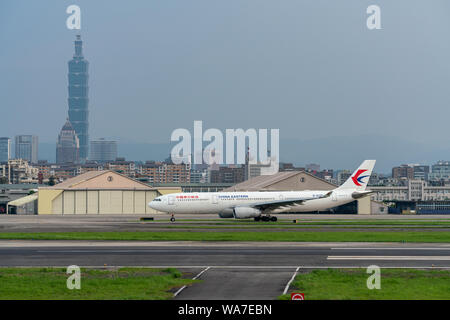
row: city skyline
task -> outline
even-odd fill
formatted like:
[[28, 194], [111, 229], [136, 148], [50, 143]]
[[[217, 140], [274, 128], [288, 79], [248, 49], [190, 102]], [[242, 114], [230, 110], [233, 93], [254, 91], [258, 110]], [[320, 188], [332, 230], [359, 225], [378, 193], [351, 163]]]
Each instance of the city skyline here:
[[[170, 5], [140, 2], [133, 7], [110, 1], [110, 8], [118, 9], [106, 18], [101, 16], [103, 5], [79, 0], [83, 16], [82, 31], [69, 31], [64, 26], [66, 2], [56, 5], [44, 3], [21, 6], [9, 1], [4, 4], [20, 23], [3, 16], [3, 22], [12, 33], [0, 33], [0, 37], [9, 44], [0, 60], [0, 69], [12, 77], [0, 79], [4, 103], [9, 106], [7, 123], [0, 135], [12, 137], [24, 131], [39, 136], [42, 143], [53, 143], [66, 113], [67, 83], [64, 79], [67, 58], [73, 51], [73, 37], [79, 32], [87, 42], [89, 59], [93, 64], [91, 80], [93, 108], [90, 117], [95, 126], [91, 128], [92, 137], [107, 137], [119, 141], [119, 154], [130, 159], [127, 152], [120, 152], [128, 144], [165, 144], [169, 140], [171, 130], [180, 127], [189, 127], [193, 120], [202, 119], [208, 127], [227, 128], [246, 128], [257, 127], [280, 128], [280, 140], [298, 140], [297, 145], [308, 145], [303, 150], [280, 149], [281, 159], [297, 163], [318, 162], [330, 167], [352, 167], [361, 159], [386, 157], [376, 164], [386, 169], [400, 162], [431, 162], [450, 157], [445, 120], [450, 99], [446, 84], [450, 82], [449, 45], [445, 38], [448, 22], [442, 14], [450, 4], [440, 0], [434, 7], [403, 1], [382, 4], [383, 30], [371, 32], [365, 28], [365, 2], [354, 4], [345, 2], [308, 4], [287, 2], [282, 5], [267, 2], [249, 2], [247, 10], [233, 3], [220, 3], [217, 8], [205, 1], [194, 4], [178, 4], [185, 9], [184, 14], [175, 13]], [[364, 150], [364, 138], [380, 138], [386, 141], [398, 141], [393, 147], [407, 145], [405, 159], [387, 158], [379, 149], [370, 154]], [[333, 145], [334, 137], [352, 141], [352, 152], [336, 154], [331, 148], [326, 156], [321, 150]], [[27, 20], [19, 18], [37, 10], [44, 13], [39, 24], [30, 29]], [[411, 24], [395, 18], [399, 15], [411, 17]], [[179, 18], [175, 24], [164, 19], [174, 15]], [[324, 22], [336, 17], [336, 26]], [[416, 148], [422, 148], [420, 156], [413, 153]], [[213, 40], [218, 32], [222, 41]], [[419, 11], [423, 13], [420, 19], [414, 14]], [[136, 17], [130, 25], [128, 20], [130, 16]], [[270, 28], [264, 24], [269, 18]], [[331, 157], [336, 164], [329, 163]]]

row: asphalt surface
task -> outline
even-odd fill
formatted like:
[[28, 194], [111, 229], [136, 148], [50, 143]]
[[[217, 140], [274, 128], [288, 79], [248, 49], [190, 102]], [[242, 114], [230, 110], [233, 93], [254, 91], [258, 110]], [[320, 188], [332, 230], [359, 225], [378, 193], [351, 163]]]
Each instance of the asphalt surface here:
[[337, 267], [367, 267], [373, 264], [381, 267], [418, 268], [450, 268], [450, 244], [337, 243], [310, 243], [218, 242], [214, 243], [184, 242], [126, 242], [102, 241], [34, 241], [1, 240], [0, 245], [0, 266], [51, 266], [66, 267], [73, 264], [84, 267], [144, 266], [155, 267], [175, 267], [184, 272], [193, 275], [203, 272], [199, 278], [204, 281], [183, 289], [177, 294], [176, 299], [274, 299], [281, 294], [297, 268], [303, 269]]
[[[174, 299], [224, 299], [228, 300], [245, 299], [274, 299], [283, 293], [296, 271], [303, 272], [310, 269], [348, 267], [367, 267], [374, 264], [383, 267], [414, 268], [450, 268], [450, 244], [348, 243], [231, 242], [150, 242], [128, 241], [60, 241], [0, 240], [0, 266], [47, 266], [66, 267], [73, 264], [82, 267], [107, 268], [123, 266], [175, 267], [188, 277], [197, 277], [202, 281], [178, 290]], [[204, 232], [229, 231], [279, 231], [358, 231], [413, 231], [450, 232], [449, 228], [437, 225], [439, 221], [450, 221], [450, 216], [358, 215], [277, 215], [280, 220], [291, 221], [298, 218], [300, 224], [270, 226], [270, 222], [261, 222], [245, 226], [234, 220], [220, 219], [215, 215], [178, 215], [175, 224], [169, 221], [170, 216], [163, 214], [145, 215], [155, 219], [151, 222], [141, 222], [138, 215], [65, 215], [18, 216], [14, 215], [0, 215], [0, 232], [138, 231], [189, 231]], [[344, 221], [378, 220], [412, 222], [407, 226], [399, 226], [394, 223], [381, 226], [358, 226], [346, 225]], [[319, 222], [325, 221], [343, 222], [341, 226], [326, 225], [310, 226], [301, 226], [302, 222]], [[420, 224], [420, 222], [437, 222], [435, 228]]]
[[[250, 225], [240, 225], [240, 221], [232, 219], [221, 219], [215, 214], [194, 214], [178, 215], [175, 223], [169, 222], [170, 216], [165, 214], [154, 214], [152, 215], [29, 215], [0, 215], [0, 232], [77, 232], [90, 231], [94, 232], [149, 231], [188, 231], [194, 229], [198, 232], [212, 232], [225, 231], [238, 232], [244, 230], [248, 231], [263, 232], [269, 230], [269, 228], [261, 228], [261, 226], [269, 227], [272, 232], [295, 231], [373, 231], [431, 231], [450, 232], [450, 225], [438, 226], [415, 225], [420, 221], [431, 222], [450, 221], [450, 215], [445, 216], [427, 215], [321, 215], [288, 214], [277, 215], [280, 221], [291, 222], [296, 218], [300, 223], [285, 225], [275, 225], [270, 222], [254, 222], [254, 226]], [[371, 221], [384, 220], [388, 221], [393, 220], [414, 223], [408, 227], [396, 225], [358, 226], [345, 224], [342, 220], [355, 221], [367, 220]], [[332, 225], [302, 226], [302, 222], [319, 223], [325, 220], [344, 223], [340, 226]], [[144, 222], [140, 221], [140, 217], [153, 217], [154, 221]]]

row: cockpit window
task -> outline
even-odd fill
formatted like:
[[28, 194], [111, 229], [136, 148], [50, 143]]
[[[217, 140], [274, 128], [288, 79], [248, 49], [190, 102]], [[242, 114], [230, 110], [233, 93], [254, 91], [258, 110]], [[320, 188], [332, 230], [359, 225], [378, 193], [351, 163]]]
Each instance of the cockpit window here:
[[155, 199], [153, 200], [155, 201], [161, 201], [161, 199], [157, 198]]

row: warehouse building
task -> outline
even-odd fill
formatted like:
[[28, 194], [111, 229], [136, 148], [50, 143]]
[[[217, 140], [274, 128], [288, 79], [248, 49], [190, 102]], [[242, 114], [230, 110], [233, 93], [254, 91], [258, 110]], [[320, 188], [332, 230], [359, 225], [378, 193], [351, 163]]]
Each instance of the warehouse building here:
[[6, 212], [9, 214], [31, 215], [37, 213], [38, 194], [36, 193], [30, 195], [8, 202]]
[[29, 195], [34, 192], [38, 191], [38, 184], [0, 184], [0, 214], [4, 214], [8, 213], [8, 204], [14, 201]]
[[38, 214], [138, 214], [159, 213], [146, 205], [151, 201], [158, 196], [169, 193], [181, 192], [180, 187], [155, 188], [110, 170], [104, 170], [100, 171], [90, 171], [67, 180], [61, 183], [51, 187], [40, 187], [38, 193]]

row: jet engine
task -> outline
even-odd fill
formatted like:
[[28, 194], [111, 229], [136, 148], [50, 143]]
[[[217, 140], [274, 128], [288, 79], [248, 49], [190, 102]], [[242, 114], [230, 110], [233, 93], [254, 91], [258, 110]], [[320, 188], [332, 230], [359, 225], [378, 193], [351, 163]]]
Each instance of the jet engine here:
[[233, 218], [234, 216], [234, 212], [232, 208], [228, 208], [219, 213], [219, 217], [222, 218]]
[[261, 215], [261, 211], [258, 209], [250, 207], [237, 207], [233, 209], [234, 217], [237, 219], [244, 219], [258, 217]]

